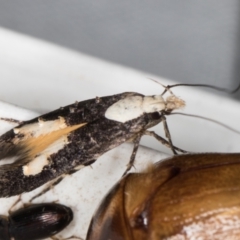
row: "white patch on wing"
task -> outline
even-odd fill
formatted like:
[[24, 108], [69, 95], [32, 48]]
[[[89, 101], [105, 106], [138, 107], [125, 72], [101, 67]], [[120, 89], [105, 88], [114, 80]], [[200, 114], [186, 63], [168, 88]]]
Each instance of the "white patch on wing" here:
[[23, 174], [26, 176], [35, 175], [39, 173], [43, 170], [43, 168], [49, 164], [49, 162], [48, 158], [51, 154], [56, 153], [64, 147], [68, 142], [67, 135], [61, 137], [60, 138], [51, 144], [45, 149], [41, 152], [31, 161], [27, 164], [22, 167], [23, 169]]
[[12, 156], [14, 157], [9, 157], [2, 159], [1, 158], [0, 165], [1, 166], [7, 164], [11, 164], [17, 161], [19, 157], [20, 156]]
[[153, 95], [155, 96], [145, 96], [143, 99], [142, 108], [144, 112], [149, 113], [154, 112], [158, 112], [164, 110], [166, 105], [164, 100], [162, 96], [158, 95]]
[[23, 166], [23, 174], [26, 176], [35, 175], [41, 172], [44, 166], [46, 166], [48, 163], [48, 158], [47, 160], [48, 156], [46, 155], [41, 155], [37, 157], [30, 162], [26, 165]]
[[105, 117], [108, 119], [113, 120], [124, 123], [125, 122], [132, 120], [139, 117], [143, 114], [146, 113], [157, 112], [161, 111], [165, 109], [165, 102], [162, 96], [158, 95], [153, 95], [155, 96], [135, 96], [127, 97], [124, 99], [120, 100], [109, 107], [105, 113]]
[[67, 126], [63, 117], [59, 117], [57, 120], [49, 121], [45, 121], [39, 118], [37, 123], [27, 124], [19, 128], [17, 127], [13, 129], [15, 134], [22, 134], [27, 135], [31, 134], [32, 137], [38, 137], [41, 135], [45, 135], [51, 133], [51, 132], [66, 128]]

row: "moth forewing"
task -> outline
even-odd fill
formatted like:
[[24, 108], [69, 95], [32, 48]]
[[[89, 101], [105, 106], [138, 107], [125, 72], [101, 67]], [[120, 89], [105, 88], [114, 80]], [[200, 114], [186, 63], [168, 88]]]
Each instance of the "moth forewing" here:
[[[15, 161], [9, 164], [5, 164], [0, 167], [0, 196], [3, 197], [11, 196], [30, 191], [43, 184], [63, 174], [67, 174], [78, 168], [79, 165], [89, 165], [105, 152], [129, 140], [136, 139], [140, 139], [146, 129], [159, 123], [164, 119], [164, 114], [168, 113], [177, 108], [184, 106], [184, 101], [174, 96], [170, 96], [165, 100], [161, 95], [151, 96], [147, 96], [137, 93], [130, 92], [99, 98], [92, 99], [76, 103], [43, 115], [37, 118], [24, 122], [18, 126], [4, 134], [0, 138], [0, 148], [1, 146], [0, 159], [8, 160], [13, 156]], [[161, 140], [171, 146], [166, 140]]]

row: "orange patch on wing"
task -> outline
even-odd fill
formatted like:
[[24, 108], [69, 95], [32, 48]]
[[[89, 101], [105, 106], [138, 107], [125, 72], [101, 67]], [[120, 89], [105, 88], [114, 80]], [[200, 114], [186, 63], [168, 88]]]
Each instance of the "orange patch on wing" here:
[[29, 159], [32, 159], [37, 155], [43, 151], [49, 146], [61, 137], [68, 134], [73, 131], [82, 127], [88, 123], [83, 123], [76, 125], [72, 126], [68, 126], [65, 128], [54, 131], [44, 135], [41, 135], [37, 137], [30, 137], [25, 140], [21, 143], [26, 150], [27, 148], [27, 155]]

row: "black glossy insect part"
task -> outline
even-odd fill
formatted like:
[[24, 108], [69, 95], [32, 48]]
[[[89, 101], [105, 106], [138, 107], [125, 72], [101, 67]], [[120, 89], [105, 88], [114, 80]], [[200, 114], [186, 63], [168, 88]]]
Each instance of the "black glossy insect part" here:
[[52, 203], [43, 203], [39, 204], [34, 204], [20, 209], [9, 214], [9, 216], [0, 216], [0, 240], [36, 240], [51, 237], [56, 234], [62, 230], [72, 221], [73, 217], [73, 213], [70, 208], [60, 204]]

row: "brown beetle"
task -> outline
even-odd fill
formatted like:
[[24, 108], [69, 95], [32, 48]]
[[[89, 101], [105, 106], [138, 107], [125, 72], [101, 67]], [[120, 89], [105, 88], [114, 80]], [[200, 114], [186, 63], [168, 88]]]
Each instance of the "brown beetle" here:
[[175, 156], [157, 163], [155, 166], [144, 173], [130, 173], [119, 182], [112, 189], [104, 199], [92, 220], [87, 235], [87, 240], [155, 240], [166, 239], [170, 240], [223, 239], [240, 239], [240, 153], [232, 154], [222, 154], [218, 153], [204, 154], [192, 154]]

